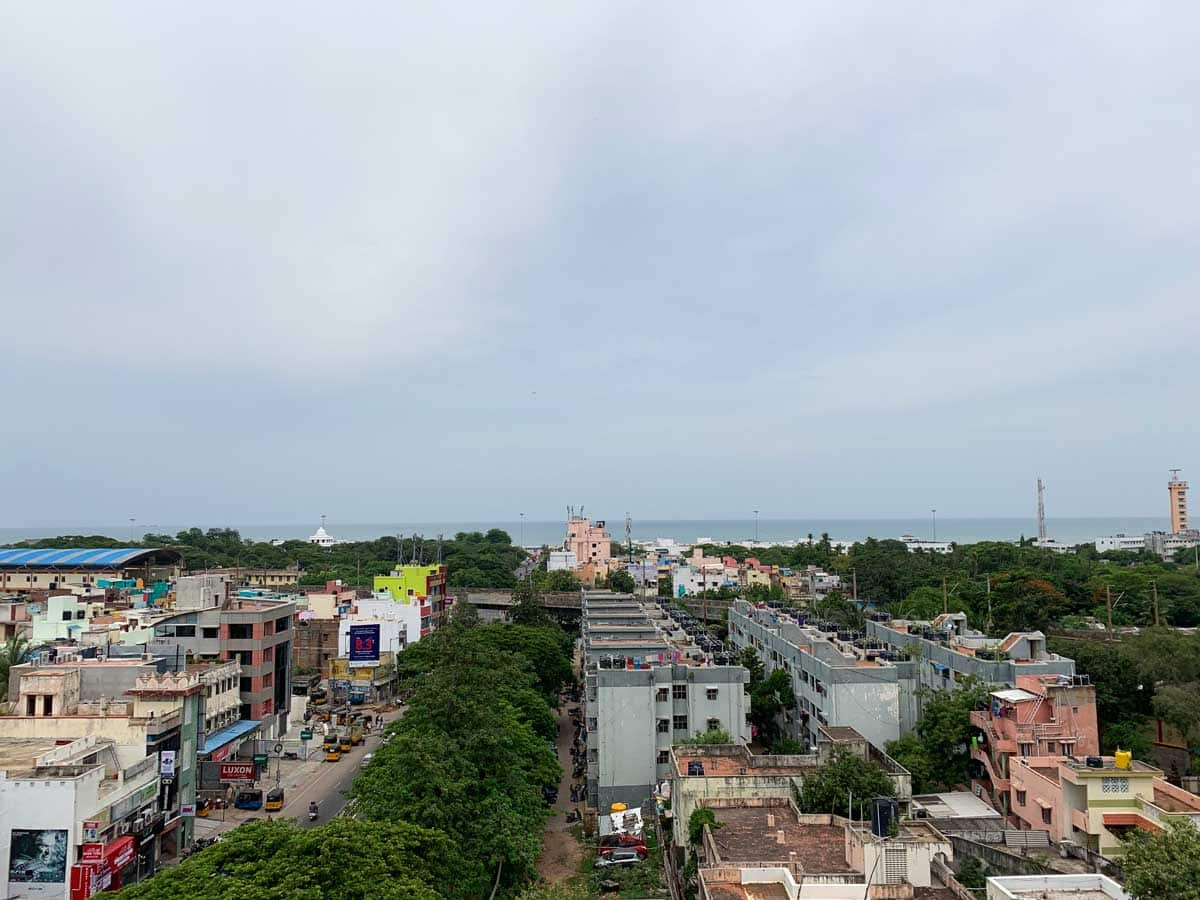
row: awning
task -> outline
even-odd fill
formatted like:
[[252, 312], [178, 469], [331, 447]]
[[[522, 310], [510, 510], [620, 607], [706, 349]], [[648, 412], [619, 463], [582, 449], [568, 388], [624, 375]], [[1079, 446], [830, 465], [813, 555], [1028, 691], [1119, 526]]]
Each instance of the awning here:
[[1103, 823], [1106, 827], [1110, 826], [1115, 827], [1128, 826], [1137, 827], [1149, 831], [1159, 831], [1163, 830], [1160, 826], [1146, 819], [1139, 814], [1125, 813], [1104, 813], [1102, 819]]
[[990, 695], [1006, 702], [1013, 703], [1029, 701], [1038, 699], [1038, 695], [1032, 693], [1021, 689], [1007, 689], [993, 692]]
[[1053, 809], [1053, 804], [1039, 797], [1035, 797], [1034, 800], [1037, 805], [1044, 809]]
[[258, 729], [261, 724], [261, 720], [242, 720], [233, 725], [207, 736], [203, 745], [198, 752], [202, 755], [211, 753], [229, 743]]

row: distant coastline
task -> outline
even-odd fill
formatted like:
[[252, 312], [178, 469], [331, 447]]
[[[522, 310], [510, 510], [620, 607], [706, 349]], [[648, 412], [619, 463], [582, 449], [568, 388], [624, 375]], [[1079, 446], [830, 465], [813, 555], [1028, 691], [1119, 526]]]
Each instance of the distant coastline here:
[[[924, 540], [932, 538], [933, 522], [928, 518], [862, 518], [760, 519], [757, 526], [759, 541], [789, 541], [827, 532], [833, 540], [857, 541], [870, 537], [886, 539], [908, 534]], [[337, 540], [367, 540], [390, 534], [452, 535], [460, 531], [483, 531], [499, 527], [528, 545], [558, 545], [564, 537], [564, 521], [495, 521], [469, 522], [341, 523], [331, 517], [325, 527]], [[635, 540], [672, 539], [680, 543], [691, 543], [702, 537], [719, 542], [753, 541], [756, 523], [752, 519], [632, 520], [632, 535]], [[1168, 528], [1167, 517], [1047, 518], [1049, 536], [1064, 544], [1082, 543], [1118, 533], [1137, 534]], [[937, 518], [937, 540], [969, 543], [986, 540], [1014, 541], [1022, 536], [1036, 536], [1037, 528], [1034, 518]], [[36, 528], [0, 528], [0, 544], [67, 534], [103, 534], [117, 539], [141, 536], [146, 531], [174, 534], [192, 525], [125, 525]], [[317, 521], [307, 524], [231, 524], [246, 538], [265, 541], [275, 539], [306, 539], [316, 529]], [[624, 517], [606, 519], [614, 540], [624, 540]], [[202, 528], [226, 526], [203, 524]]]

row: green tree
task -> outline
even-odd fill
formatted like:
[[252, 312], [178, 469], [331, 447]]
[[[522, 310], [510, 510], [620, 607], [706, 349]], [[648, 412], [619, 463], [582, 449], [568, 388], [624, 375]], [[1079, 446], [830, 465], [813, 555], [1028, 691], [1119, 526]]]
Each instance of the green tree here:
[[839, 749], [829, 763], [804, 778], [798, 798], [801, 811], [805, 813], [828, 813], [846, 815], [851, 799], [855, 807], [852, 814], [863, 804], [869, 804], [874, 797], [895, 797], [895, 788], [891, 780], [882, 769], [860, 757]]
[[990, 598], [993, 634], [1005, 634], [1017, 631], [1047, 630], [1051, 624], [1068, 611], [1067, 599], [1050, 582], [1032, 575], [1003, 575], [993, 581]]
[[746, 668], [749, 674], [749, 681], [747, 685], [747, 691], [752, 692], [755, 687], [762, 682], [764, 675], [764, 667], [754, 647], [747, 645], [739, 651], [736, 660], [736, 664]]
[[544, 590], [551, 592], [570, 592], [579, 590], [581, 585], [577, 577], [571, 572], [567, 570], [557, 570], [546, 573], [544, 584]]
[[916, 733], [887, 744], [888, 753], [913, 774], [915, 791], [924, 792], [953, 789], [956, 785], [968, 782], [967, 765], [970, 758], [970, 741], [973, 728], [970, 722], [970, 712], [986, 702], [988, 688], [968, 679], [955, 690], [936, 691], [926, 696]]
[[675, 744], [700, 746], [718, 744], [733, 744], [734, 740], [727, 730], [719, 728], [712, 728], [702, 733], [698, 732], [694, 736], [675, 741]]
[[769, 751], [771, 755], [801, 755], [805, 753], [807, 748], [802, 742], [788, 737], [778, 737], [771, 743]]
[[1142, 722], [1137, 719], [1127, 719], [1122, 721], [1105, 725], [1102, 736], [1102, 749], [1107, 754], [1113, 754], [1117, 749], [1131, 751], [1135, 759], [1147, 759], [1152, 751], [1152, 743]]
[[1125, 888], [1135, 900], [1158, 900], [1169, 897], [1173, 900], [1200, 900], [1200, 832], [1189, 822], [1170, 822], [1165, 831], [1149, 834], [1139, 831], [1130, 840], [1122, 860], [1125, 877]]
[[713, 810], [705, 807], [697, 807], [689, 817], [688, 826], [688, 835], [689, 845], [695, 848], [699, 847], [703, 838], [703, 830], [706, 825], [712, 832], [722, 827]]
[[621, 569], [617, 569], [609, 573], [607, 581], [609, 589], [618, 593], [633, 593], [636, 587], [635, 581], [633, 577], [628, 571]]
[[963, 886], [981, 896], [986, 887], [986, 867], [977, 857], [967, 856], [962, 858], [958, 868], [957, 879]]
[[185, 897], [201, 900], [320, 900], [327, 897], [400, 900], [434, 900], [439, 897], [461, 895], [456, 866], [459, 852], [443, 833], [403, 822], [371, 823], [340, 817], [325, 826], [305, 830], [287, 821], [257, 822], [226, 832], [221, 842], [159, 873], [153, 878], [120, 891], [121, 900], [164, 900]]
[[11, 668], [29, 661], [31, 649], [29, 641], [25, 638], [20, 636], [14, 636], [7, 641], [0, 650], [0, 700], [6, 700]]
[[749, 716], [752, 723], [757, 728], [759, 742], [769, 746], [780, 734], [778, 716], [786, 710], [795, 708], [796, 700], [789, 674], [782, 669], [776, 669], [769, 674], [752, 690], [750, 695], [751, 705]]

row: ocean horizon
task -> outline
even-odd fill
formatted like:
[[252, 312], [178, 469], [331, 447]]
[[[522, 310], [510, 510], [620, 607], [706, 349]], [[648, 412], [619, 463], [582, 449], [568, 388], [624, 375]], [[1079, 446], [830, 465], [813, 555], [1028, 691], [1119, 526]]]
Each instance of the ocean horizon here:
[[[528, 545], [560, 545], [565, 535], [565, 521], [510, 521], [366, 523], [339, 522], [328, 518], [325, 528], [334, 539], [349, 541], [367, 540], [394, 534], [450, 537], [459, 532], [504, 529], [515, 542]], [[757, 523], [758, 541], [793, 541], [828, 533], [833, 541], [860, 541], [867, 538], [894, 539], [907, 534], [926, 541], [934, 538], [933, 518], [812, 518], [761, 518]], [[631, 530], [633, 540], [671, 539], [680, 543], [693, 543], [705, 537], [716, 542], [755, 541], [755, 519], [707, 519], [633, 520]], [[1167, 517], [1145, 516], [1116, 516], [1106, 517], [1047, 518], [1048, 537], [1065, 544], [1083, 543], [1114, 534], [1138, 534], [1170, 527]], [[989, 540], [1012, 541], [1037, 535], [1036, 519], [1019, 517], [937, 518], [936, 539], [965, 543]], [[117, 539], [139, 540], [144, 532], [175, 534], [192, 525], [127, 524], [123, 525], [65, 526], [34, 528], [0, 528], [0, 544], [72, 534], [104, 535]], [[246, 538], [263, 541], [306, 538], [314, 532], [318, 524], [202, 524], [195, 527], [234, 527]], [[605, 519], [614, 540], [624, 540], [624, 518]]]

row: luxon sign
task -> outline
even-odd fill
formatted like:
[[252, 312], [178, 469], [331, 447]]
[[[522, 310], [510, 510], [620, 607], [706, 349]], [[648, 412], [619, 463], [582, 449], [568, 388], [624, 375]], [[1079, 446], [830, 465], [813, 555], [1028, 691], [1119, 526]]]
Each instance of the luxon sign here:
[[225, 782], [255, 781], [256, 773], [256, 765], [252, 762], [238, 762], [236, 763], [221, 763], [219, 770], [220, 781]]

